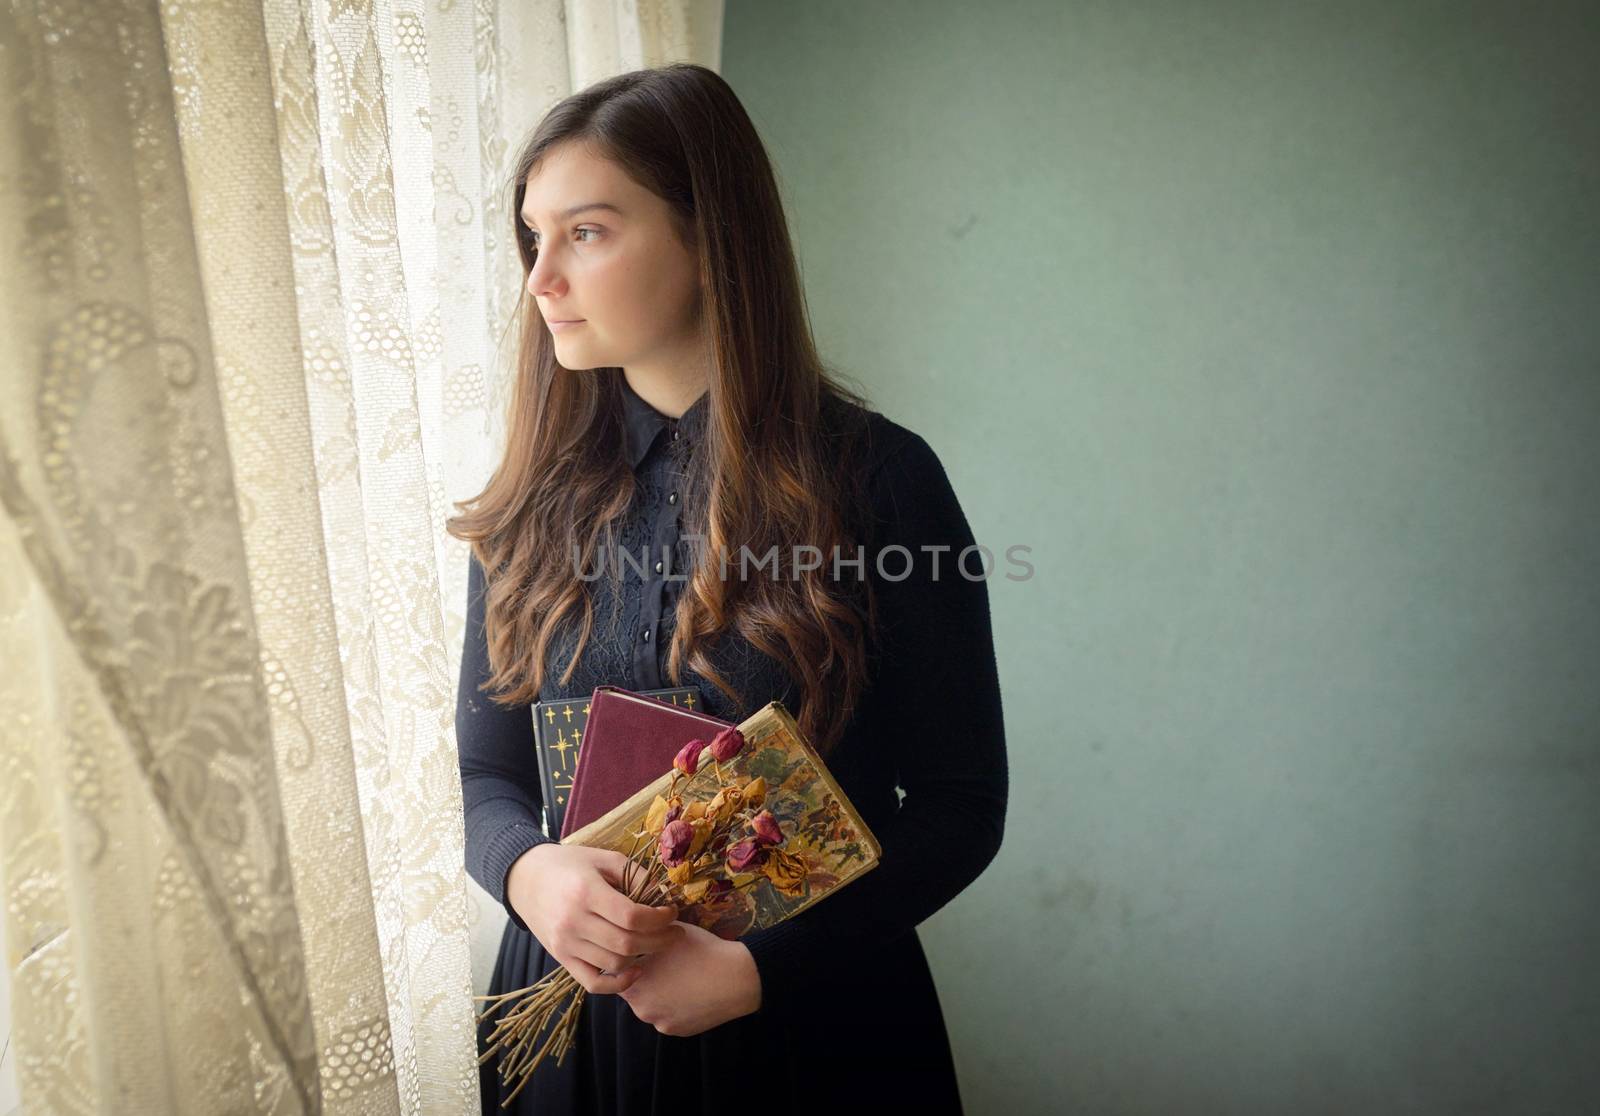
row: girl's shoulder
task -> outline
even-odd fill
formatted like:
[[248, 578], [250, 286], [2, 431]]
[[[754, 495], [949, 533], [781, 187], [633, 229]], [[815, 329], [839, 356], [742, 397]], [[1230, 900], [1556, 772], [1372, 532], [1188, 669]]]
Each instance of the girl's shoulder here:
[[883, 496], [885, 489], [905, 489], [923, 483], [945, 481], [943, 468], [936, 453], [921, 435], [875, 410], [839, 397], [831, 397], [824, 409], [826, 425], [840, 464], [854, 471], [871, 491]]

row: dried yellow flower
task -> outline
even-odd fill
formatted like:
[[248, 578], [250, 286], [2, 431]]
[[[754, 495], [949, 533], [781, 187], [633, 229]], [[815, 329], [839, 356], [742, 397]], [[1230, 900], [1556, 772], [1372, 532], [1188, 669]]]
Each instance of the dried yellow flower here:
[[770, 847], [761, 868], [776, 890], [787, 896], [797, 898], [805, 895], [809, 874], [809, 864], [803, 856], [794, 855], [780, 848]]
[[668, 869], [667, 874], [669, 881], [678, 886], [685, 886], [693, 877], [693, 863], [687, 859], [677, 865]]
[[669, 808], [667, 800], [662, 796], [658, 794], [654, 798], [645, 818], [645, 832], [653, 836], [658, 836], [666, 823], [666, 816]]
[[759, 777], [744, 786], [743, 791], [744, 807], [757, 810], [765, 800], [767, 789], [765, 777]]
[[695, 818], [690, 823], [693, 833], [687, 856], [691, 861], [699, 855], [705, 847], [713, 830], [713, 822], [711, 818]]

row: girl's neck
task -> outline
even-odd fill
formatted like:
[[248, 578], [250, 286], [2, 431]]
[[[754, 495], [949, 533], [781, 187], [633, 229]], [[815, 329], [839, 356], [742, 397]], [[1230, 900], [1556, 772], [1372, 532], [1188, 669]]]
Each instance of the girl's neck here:
[[661, 414], [677, 419], [708, 389], [708, 379], [703, 370], [689, 374], [649, 371], [636, 368], [624, 368], [623, 372], [629, 387], [645, 402]]

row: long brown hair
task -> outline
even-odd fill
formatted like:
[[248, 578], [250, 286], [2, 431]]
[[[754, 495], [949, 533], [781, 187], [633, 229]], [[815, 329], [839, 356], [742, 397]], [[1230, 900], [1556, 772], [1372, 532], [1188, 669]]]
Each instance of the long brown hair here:
[[[875, 607], [867, 578], [834, 579], [833, 555], [854, 559], [864, 498], [850, 455], [857, 449], [865, 401], [826, 370], [815, 349], [779, 190], [763, 143], [733, 91], [717, 73], [693, 64], [622, 73], [560, 101], [541, 121], [514, 162], [511, 214], [526, 280], [534, 256], [518, 219], [528, 178], [554, 144], [581, 141], [669, 203], [683, 243], [697, 253], [712, 359], [704, 434], [693, 450], [683, 529], [704, 537], [704, 558], [687, 572], [667, 661], [667, 675], [679, 685], [685, 663], [735, 702], [767, 700], [776, 695], [740, 695], [714, 667], [707, 650], [731, 631], [786, 667], [800, 688], [799, 727], [824, 754], [835, 745], [865, 689]], [[460, 503], [446, 530], [470, 543], [486, 574], [485, 631], [492, 674], [483, 688], [505, 705], [539, 700], [546, 659], [562, 623], [582, 618], [576, 646], [560, 680], [570, 681], [595, 620], [589, 587], [575, 572], [595, 568], [595, 555], [612, 553], [619, 524], [634, 494], [634, 477], [624, 457], [621, 369], [570, 372], [557, 364], [550, 335], [524, 283], [514, 322], [520, 334], [504, 456], [481, 494]], [[774, 545], [779, 555], [778, 576], [745, 580], [722, 577], [720, 557], [746, 548], [759, 559]], [[825, 558], [820, 569], [806, 571], [792, 560], [795, 544], [815, 545]]]

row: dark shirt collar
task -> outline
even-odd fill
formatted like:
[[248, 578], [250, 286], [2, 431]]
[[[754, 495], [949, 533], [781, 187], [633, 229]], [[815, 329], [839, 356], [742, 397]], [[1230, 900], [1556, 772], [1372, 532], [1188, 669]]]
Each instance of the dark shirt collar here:
[[624, 376], [619, 376], [624, 408], [625, 449], [630, 467], [637, 468], [657, 438], [665, 431], [668, 438], [675, 429], [682, 440], [697, 441], [703, 432], [709, 405], [709, 392], [703, 392], [679, 418], [674, 419], [658, 411], [640, 397], [631, 387]]

